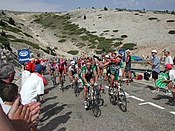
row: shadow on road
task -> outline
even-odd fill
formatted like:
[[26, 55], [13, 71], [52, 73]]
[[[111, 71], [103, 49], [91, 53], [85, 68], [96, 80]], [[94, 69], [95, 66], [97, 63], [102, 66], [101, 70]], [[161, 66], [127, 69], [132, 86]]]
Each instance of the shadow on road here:
[[51, 104], [48, 105], [42, 108], [41, 109], [40, 113], [43, 113], [55, 107], [56, 106], [58, 106], [56, 105], [60, 103], [58, 101], [57, 103]]
[[151, 90], [155, 90], [155, 87], [151, 86], [147, 86], [144, 88], [149, 88]]
[[55, 115], [64, 109], [65, 105], [66, 106], [68, 105], [66, 104], [59, 106], [55, 107], [56, 105], [58, 104], [54, 105], [56, 104], [53, 104], [54, 107], [50, 108], [51, 109], [43, 110], [45, 113], [44, 112], [42, 119], [41, 117], [40, 121], [43, 122]]
[[58, 96], [55, 96], [47, 98], [44, 99], [46, 100], [41, 102], [42, 104], [49, 100], [56, 99], [57, 97]]
[[66, 131], [66, 127], [64, 127], [59, 129], [57, 130], [59, 131]]
[[[48, 121], [50, 122], [48, 123], [44, 126], [39, 129], [39, 131], [51, 131], [55, 129], [61, 124], [67, 123], [68, 121], [71, 117], [70, 116], [72, 112], [68, 112], [64, 115], [62, 115], [52, 119], [53, 120]], [[58, 130], [59, 131], [64, 131], [67, 129], [64, 127]]]
[[152, 98], [153, 100], [157, 100], [166, 99], [171, 100], [173, 98], [171, 97], [166, 95], [162, 95], [158, 94], [156, 98]]

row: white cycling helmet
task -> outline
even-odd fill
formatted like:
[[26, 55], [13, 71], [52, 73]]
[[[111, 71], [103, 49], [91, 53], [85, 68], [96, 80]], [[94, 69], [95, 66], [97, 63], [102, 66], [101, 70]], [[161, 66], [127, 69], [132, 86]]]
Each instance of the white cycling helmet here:
[[110, 58], [110, 56], [109, 55], [105, 55], [105, 58]]
[[75, 61], [71, 61], [71, 65], [75, 65]]

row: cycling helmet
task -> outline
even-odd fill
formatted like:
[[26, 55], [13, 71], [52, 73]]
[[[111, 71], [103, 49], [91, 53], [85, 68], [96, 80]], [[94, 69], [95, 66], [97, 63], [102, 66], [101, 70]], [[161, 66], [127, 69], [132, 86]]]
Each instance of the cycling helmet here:
[[71, 65], [75, 65], [75, 61], [71, 61]]

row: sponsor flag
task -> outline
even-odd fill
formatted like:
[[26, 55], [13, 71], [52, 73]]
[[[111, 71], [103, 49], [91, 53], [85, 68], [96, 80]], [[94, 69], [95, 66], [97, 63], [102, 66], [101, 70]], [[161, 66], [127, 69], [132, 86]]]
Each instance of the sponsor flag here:
[[19, 50], [18, 51], [18, 59], [19, 63], [23, 63], [31, 61], [30, 60], [30, 50], [28, 49], [21, 49]]

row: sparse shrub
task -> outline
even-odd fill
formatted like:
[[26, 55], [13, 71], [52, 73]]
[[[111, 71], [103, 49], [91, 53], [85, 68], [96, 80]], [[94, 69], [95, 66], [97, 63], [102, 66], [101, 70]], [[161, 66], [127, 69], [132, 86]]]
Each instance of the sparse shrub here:
[[6, 35], [6, 33], [2, 30], [1, 34], [0, 32], [1, 36], [5, 37]]
[[101, 50], [96, 50], [96, 52], [95, 50], [96, 54], [102, 54], [104, 52]]
[[135, 15], [139, 15], [139, 13], [135, 13]]
[[106, 7], [104, 7], [104, 11], [107, 11], [109, 9]]
[[109, 30], [104, 30], [106, 31], [102, 31], [105, 32], [109, 32]]
[[67, 38], [67, 36], [61, 36], [61, 38]]
[[15, 25], [15, 20], [14, 22], [13, 18], [10, 17], [8, 23], [12, 25]]
[[103, 17], [100, 16], [97, 18], [101, 19]]
[[84, 21], [86, 19], [86, 15], [84, 15]]
[[120, 30], [113, 30], [113, 32], [118, 32]]
[[79, 51], [75, 50], [71, 50], [66, 53], [68, 53], [73, 55], [77, 55]]
[[137, 44], [131, 43], [127, 43], [123, 45], [122, 48], [123, 49], [128, 49], [133, 50], [136, 45]]
[[12, 35], [6, 35], [7, 39], [8, 38], [16, 39], [16, 37]]
[[97, 33], [97, 31], [93, 31], [90, 33]]
[[3, 14], [1, 15], [6, 15], [4, 11], [0, 12]]
[[171, 34], [175, 34], [175, 30], [171, 30], [167, 33]]
[[167, 20], [167, 22], [175, 22], [175, 20]]
[[90, 38], [86, 35], [82, 35], [84, 36], [81, 36], [81, 39], [84, 41], [86, 41]]
[[0, 20], [0, 26], [5, 26], [5, 22], [2, 21], [4, 20]]
[[172, 10], [171, 14], [175, 14], [174, 10], [173, 12]]
[[121, 45], [123, 43], [119, 42], [115, 42], [117, 43], [114, 43], [114, 47], [117, 47]]
[[88, 48], [93, 49], [97, 47], [94, 45], [92, 45]]
[[66, 41], [66, 39], [60, 39], [58, 42], [62, 43]]
[[95, 9], [93, 6], [92, 9]]
[[123, 38], [116, 38], [116, 40], [121, 41], [123, 41]]
[[25, 35], [28, 37], [33, 38], [33, 36], [29, 35], [29, 34], [24, 32], [24, 36]]
[[0, 36], [0, 43], [4, 43], [9, 41], [6, 37]]
[[148, 20], [155, 20], [159, 19], [155, 17], [152, 17], [148, 18]]
[[129, 36], [125, 35], [122, 35], [121, 38], [127, 38]]

